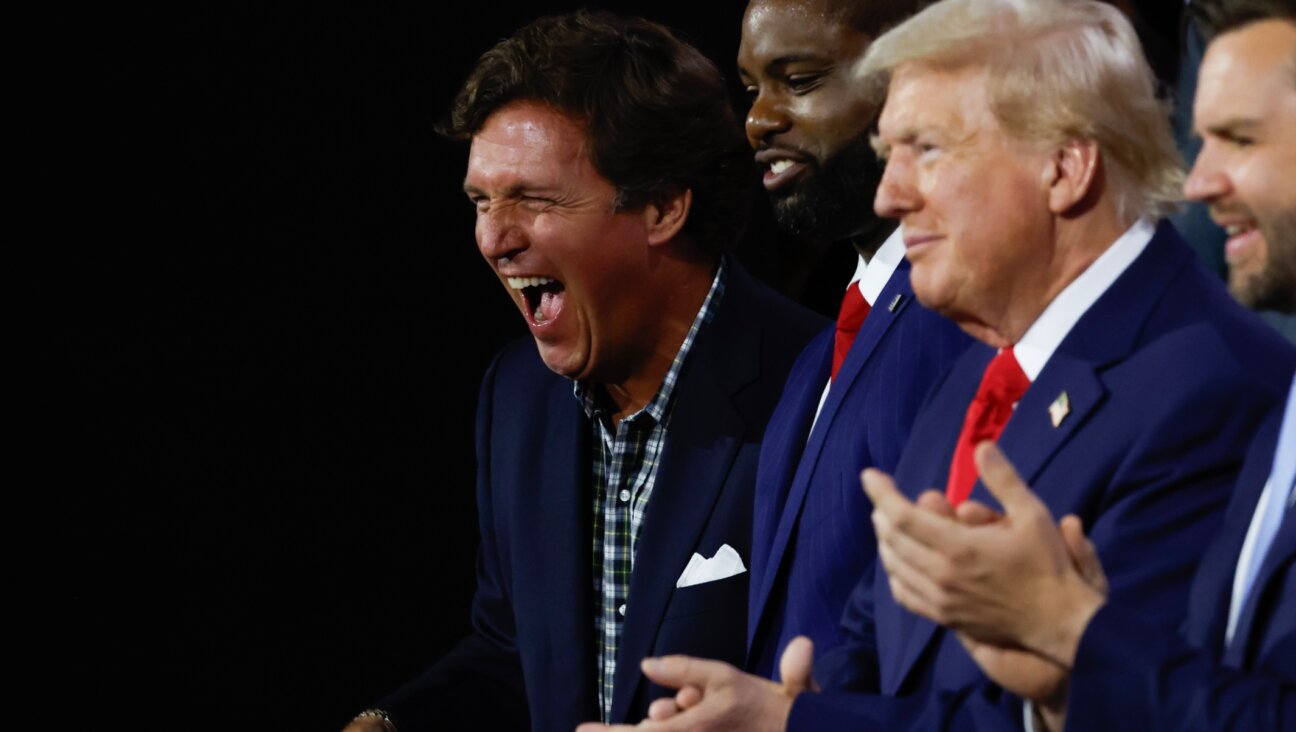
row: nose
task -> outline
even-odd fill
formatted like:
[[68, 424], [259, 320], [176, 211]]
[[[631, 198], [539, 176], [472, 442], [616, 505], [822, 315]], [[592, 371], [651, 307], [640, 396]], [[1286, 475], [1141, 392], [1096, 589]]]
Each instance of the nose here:
[[509, 206], [498, 206], [485, 210], [478, 211], [475, 230], [476, 238], [479, 249], [484, 258], [493, 263], [508, 261], [527, 248], [528, 239], [515, 214]]
[[1200, 202], [1209, 202], [1223, 197], [1229, 192], [1231, 185], [1228, 177], [1224, 170], [1219, 152], [1213, 141], [1207, 140], [1203, 145], [1184, 185], [1184, 194], [1187, 199]]
[[892, 155], [886, 162], [883, 175], [877, 190], [874, 203], [874, 210], [877, 215], [884, 218], [900, 219], [907, 213], [914, 211], [921, 207], [921, 197], [913, 183], [912, 174], [912, 165], [904, 154], [894, 150]]
[[782, 104], [775, 99], [769, 92], [761, 91], [755, 96], [745, 122], [745, 129], [750, 145], [754, 148], [759, 148], [761, 143], [769, 137], [787, 130], [791, 125], [791, 120]]

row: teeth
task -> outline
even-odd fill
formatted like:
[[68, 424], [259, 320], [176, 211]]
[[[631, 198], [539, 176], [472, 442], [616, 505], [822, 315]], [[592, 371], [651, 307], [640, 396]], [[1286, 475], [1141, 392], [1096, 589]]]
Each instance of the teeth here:
[[1231, 224], [1225, 227], [1226, 232], [1228, 236], [1234, 236], [1249, 230], [1252, 226], [1249, 223], [1245, 224]]
[[555, 282], [552, 278], [542, 277], [507, 277], [508, 284], [511, 288], [519, 290], [529, 287], [533, 287], [546, 285]]
[[777, 175], [782, 173], [793, 165], [793, 161], [785, 159], [780, 159], [771, 163], [770, 168], [771, 172]]

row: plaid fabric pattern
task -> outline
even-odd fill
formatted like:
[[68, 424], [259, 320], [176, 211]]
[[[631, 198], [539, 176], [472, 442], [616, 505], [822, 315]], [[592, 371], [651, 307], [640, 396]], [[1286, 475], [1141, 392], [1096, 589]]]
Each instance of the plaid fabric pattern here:
[[596, 684], [602, 721], [610, 722], [617, 654], [640, 526], [655, 482], [660, 456], [666, 440], [674, 393], [680, 370], [700, 328], [711, 320], [724, 291], [722, 261], [706, 297], [657, 393], [641, 410], [623, 419], [614, 432], [607, 425], [610, 406], [603, 389], [577, 381], [573, 391], [593, 425], [592, 474], [595, 498], [593, 508], [593, 569], [597, 663]]

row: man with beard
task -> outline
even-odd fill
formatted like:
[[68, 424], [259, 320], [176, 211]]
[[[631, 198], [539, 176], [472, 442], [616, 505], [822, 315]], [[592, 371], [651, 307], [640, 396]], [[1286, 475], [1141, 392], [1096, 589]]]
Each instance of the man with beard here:
[[825, 330], [802, 352], [768, 428], [762, 450], [755, 501], [748, 629], [748, 668], [763, 676], [774, 677], [775, 662], [796, 635], [808, 636], [819, 654], [840, 643], [840, 616], [851, 589], [875, 564], [875, 544], [868, 518], [870, 508], [855, 479], [864, 467], [894, 467], [928, 388], [971, 341], [953, 324], [921, 306], [913, 297], [903, 243], [894, 223], [875, 216], [870, 206], [881, 170], [868, 138], [880, 107], [851, 83], [850, 72], [873, 38], [917, 9], [916, 0], [752, 0], [745, 13], [738, 61], [741, 78], [753, 99], [745, 127], [780, 227], [798, 237], [824, 241], [848, 240], [858, 253], [855, 275], [847, 288], [836, 327]]
[[[861, 64], [862, 76], [889, 84], [878, 126], [879, 150], [888, 158], [874, 210], [901, 221], [915, 295], [978, 339], [936, 385], [915, 422], [894, 479], [907, 497], [937, 486], [923, 501], [947, 501], [945, 523], [957, 530], [952, 504], [970, 522], [992, 513], [972, 457], [979, 442], [993, 440], [1040, 492], [1044, 515], [1074, 513], [1083, 519], [1105, 561], [1113, 603], [1171, 626], [1183, 617], [1190, 576], [1205, 547], [1200, 539], [1216, 529], [1255, 428], [1290, 386], [1296, 351], [1232, 299], [1169, 225], [1155, 219], [1181, 192], [1182, 174], [1155, 83], [1129, 22], [1112, 6], [1090, 0], [942, 0], [875, 40]], [[780, 685], [706, 659], [646, 658], [642, 668], [657, 683], [681, 689], [674, 700], [658, 702], [643, 730], [1017, 730], [1022, 726], [1022, 702], [988, 680], [955, 635], [897, 604], [904, 590], [880, 573], [863, 578], [842, 618], [847, 640], [813, 667], [823, 693], [814, 693], [804, 642], [788, 646]], [[1056, 553], [994, 552], [993, 562], [966, 550], [957, 559], [982, 567], [971, 580], [1038, 560], [1056, 573]], [[1007, 584], [985, 598], [992, 609], [1013, 598], [1057, 613], [1066, 609], [1054, 595]], [[948, 571], [930, 578], [939, 589], [950, 584]]]
[[[1292, 507], [1296, 469], [1296, 385], [1285, 402], [1257, 432], [1218, 537], [1197, 569], [1183, 629], [1148, 624], [1117, 597], [1108, 598], [1101, 564], [1073, 518], [1065, 518], [1058, 529], [1042, 503], [1001, 456], [989, 447], [981, 457], [982, 478], [1005, 509], [1008, 520], [981, 527], [958, 526], [924, 511], [895, 493], [883, 476], [870, 474], [865, 484], [878, 503], [884, 564], [905, 607], [959, 630], [984, 670], [1007, 688], [1038, 701], [1044, 722], [1063, 722], [1071, 729], [1191, 729], [1290, 730], [1296, 724], [1296, 512]], [[1246, 306], [1296, 314], [1296, 195], [1290, 183], [1296, 175], [1296, 10], [1286, 0], [1242, 0], [1223, 7], [1218, 34], [1206, 50], [1194, 107], [1195, 127], [1204, 144], [1185, 187], [1186, 196], [1209, 205], [1212, 217], [1229, 235], [1226, 247], [1231, 293]], [[984, 562], [952, 561], [951, 556], [993, 558], [1008, 554], [1031, 560], [988, 572]], [[1069, 684], [1069, 693], [1051, 697], [1039, 692]]]

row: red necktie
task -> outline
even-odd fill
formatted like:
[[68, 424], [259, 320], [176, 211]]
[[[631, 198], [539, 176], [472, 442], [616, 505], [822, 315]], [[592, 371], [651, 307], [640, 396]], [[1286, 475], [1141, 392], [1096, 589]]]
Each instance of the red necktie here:
[[968, 407], [951, 465], [946, 491], [946, 499], [955, 506], [967, 499], [978, 476], [974, 460], [974, 448], [982, 441], [998, 439], [1013, 412], [1013, 406], [1022, 396], [1030, 385], [1030, 381], [1024, 373], [1014, 356], [1012, 346], [1004, 349], [988, 364], [975, 397]]
[[846, 292], [838, 315], [830, 380], [835, 378], [843, 363], [855, 337], [869, 312], [870, 307], [860, 291], [858, 280], [851, 283]]

